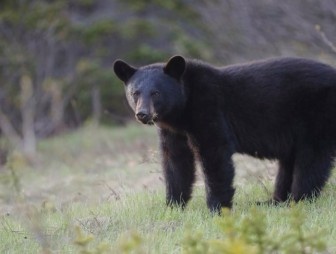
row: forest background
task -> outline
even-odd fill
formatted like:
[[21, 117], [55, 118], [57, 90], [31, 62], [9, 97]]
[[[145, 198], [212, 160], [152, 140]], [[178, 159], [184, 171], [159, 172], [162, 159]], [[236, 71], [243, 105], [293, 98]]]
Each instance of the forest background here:
[[36, 155], [36, 140], [76, 129], [88, 122], [112, 125], [125, 124], [132, 115], [126, 103], [122, 83], [113, 75], [112, 66], [115, 59], [121, 58], [136, 66], [159, 61], [165, 61], [171, 56], [177, 54], [210, 62], [216, 65], [223, 65], [270, 57], [293, 56], [313, 58], [331, 64], [336, 64], [336, 54], [331, 42], [336, 41], [335, 27], [336, 19], [336, 2], [332, 0], [317, 1], [313, 0], [284, 1], [266, 0], [206, 0], [178, 0], [170, 1], [148, 0], [49, 0], [5, 0], [0, 2], [0, 136], [7, 141], [1, 143], [0, 156], [4, 162], [7, 152], [14, 147], [30, 158]]

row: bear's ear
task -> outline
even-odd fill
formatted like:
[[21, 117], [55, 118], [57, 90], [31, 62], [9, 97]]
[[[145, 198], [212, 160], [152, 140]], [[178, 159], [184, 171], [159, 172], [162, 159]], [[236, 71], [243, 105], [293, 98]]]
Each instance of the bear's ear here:
[[125, 83], [130, 79], [137, 70], [137, 69], [129, 65], [123, 61], [118, 59], [114, 63], [114, 71], [118, 78], [124, 82]]
[[178, 80], [180, 80], [184, 72], [186, 67], [186, 63], [185, 59], [181, 56], [172, 56], [168, 61], [163, 70], [164, 70], [164, 73]]

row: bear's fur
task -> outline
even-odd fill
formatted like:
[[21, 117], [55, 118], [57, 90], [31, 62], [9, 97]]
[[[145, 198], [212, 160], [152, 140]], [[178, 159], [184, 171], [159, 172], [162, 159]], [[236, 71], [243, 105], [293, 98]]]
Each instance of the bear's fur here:
[[213, 211], [220, 211], [221, 207], [231, 207], [234, 193], [233, 183], [234, 169], [231, 156], [235, 153], [247, 154], [259, 158], [276, 159], [280, 162], [274, 190], [273, 200], [279, 202], [285, 201], [291, 197], [296, 201], [317, 196], [330, 175], [336, 144], [336, 68], [312, 60], [296, 58], [280, 58], [224, 67], [215, 67], [199, 61], [186, 59], [180, 56], [174, 56], [166, 63], [160, 63], [137, 68], [131, 66], [120, 60], [115, 61], [114, 70], [116, 74], [125, 84], [127, 98], [139, 121], [145, 124], [155, 123], [159, 128], [164, 173], [166, 184], [167, 205], [177, 204], [184, 206], [190, 198], [195, 177], [195, 155], [200, 158], [204, 173], [208, 207]]

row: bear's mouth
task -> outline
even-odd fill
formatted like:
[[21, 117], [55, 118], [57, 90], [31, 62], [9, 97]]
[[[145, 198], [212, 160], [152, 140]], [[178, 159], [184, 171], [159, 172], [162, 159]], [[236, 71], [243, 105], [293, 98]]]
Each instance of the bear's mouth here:
[[157, 122], [159, 121], [158, 115], [157, 114], [153, 114], [152, 119], [151, 117], [150, 121], [147, 122], [148, 125], [153, 125]]
[[157, 115], [156, 113], [154, 114], [150, 117], [142, 118], [137, 117], [137, 120], [141, 123], [147, 125], [153, 125], [157, 122], [159, 121], [158, 113]]
[[154, 115], [153, 113], [152, 122], [154, 123], [160, 120], [159, 119], [159, 118], [157, 113], [155, 113]]

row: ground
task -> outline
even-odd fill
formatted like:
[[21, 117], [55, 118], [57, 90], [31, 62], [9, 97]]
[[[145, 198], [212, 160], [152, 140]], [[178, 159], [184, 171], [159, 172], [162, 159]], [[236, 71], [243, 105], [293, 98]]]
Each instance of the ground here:
[[[164, 186], [160, 170], [160, 158], [158, 152], [158, 142], [155, 128], [138, 125], [131, 125], [123, 127], [111, 128], [88, 126], [78, 131], [68, 133], [62, 136], [40, 141], [38, 148], [39, 154], [35, 161], [28, 163], [17, 154], [13, 155], [6, 167], [0, 168], [0, 239], [4, 239], [0, 248], [0, 253], [19, 253], [23, 250], [27, 253], [35, 253], [42, 248], [52, 249], [54, 253], [76, 253], [74, 229], [78, 224], [86, 234], [92, 233], [97, 241], [118, 242], [122, 236], [133, 230], [140, 233], [151, 246], [150, 251], [178, 252], [186, 228], [190, 227], [194, 230], [202, 230], [209, 237], [216, 237], [218, 233], [204, 201], [204, 191], [201, 171], [199, 170], [193, 198], [185, 211], [175, 210], [167, 213], [164, 196]], [[276, 169], [276, 162], [263, 162], [244, 156], [235, 156], [234, 160], [237, 168], [235, 183], [237, 190], [235, 197], [234, 212], [242, 215], [250, 209], [252, 203], [257, 200], [265, 200], [271, 196]], [[336, 179], [332, 177], [320, 199], [312, 204], [305, 204], [309, 222], [307, 227], [326, 227], [328, 244], [333, 248], [336, 244], [336, 219], [332, 212], [336, 202], [332, 197], [336, 195]], [[261, 207], [267, 214], [267, 220], [271, 222], [270, 230], [286, 231], [286, 219], [278, 215], [287, 208]]]
[[[92, 202], [99, 200], [108, 200], [128, 192], [133, 192], [141, 190], [155, 190], [164, 187], [161, 171], [160, 158], [158, 148], [158, 141], [155, 127], [151, 128], [135, 125], [130, 125], [126, 129], [122, 128], [111, 129], [101, 127], [97, 128], [90, 126], [83, 129], [78, 132], [70, 132], [61, 138], [57, 137], [39, 142], [39, 157], [30, 165], [21, 165], [25, 162], [14, 162], [20, 165], [14, 169], [19, 177], [19, 187], [26, 198], [27, 202], [38, 204], [50, 199], [59, 205], [70, 203], [75, 201]], [[276, 162], [260, 161], [247, 156], [235, 155], [234, 159], [237, 170], [236, 181], [242, 183], [253, 178], [257, 181], [264, 179], [273, 180], [275, 175]], [[10, 212], [13, 208], [6, 198], [0, 199], [2, 212]], [[198, 167], [198, 180], [195, 186], [203, 186], [202, 173]], [[5, 189], [0, 192], [9, 194]], [[14, 198], [16, 193], [9, 195]], [[19, 157], [13, 160], [21, 160]], [[9, 186], [3, 185], [3, 189]]]

